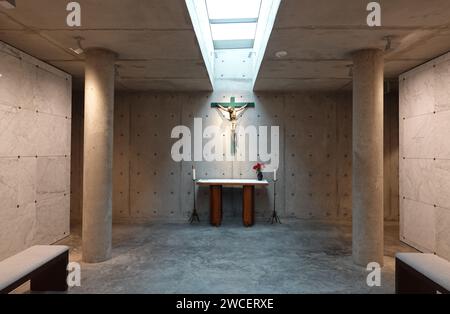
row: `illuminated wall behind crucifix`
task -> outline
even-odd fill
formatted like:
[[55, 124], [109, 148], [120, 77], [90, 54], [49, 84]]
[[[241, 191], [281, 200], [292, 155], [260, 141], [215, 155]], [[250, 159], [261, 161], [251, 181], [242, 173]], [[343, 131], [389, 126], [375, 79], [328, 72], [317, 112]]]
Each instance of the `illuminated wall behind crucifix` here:
[[[172, 160], [171, 149], [176, 140], [171, 138], [171, 130], [178, 125], [188, 126], [194, 137], [194, 118], [202, 118], [203, 129], [212, 125], [219, 126], [225, 130], [230, 128], [230, 122], [215, 108], [211, 108], [211, 102], [229, 102], [232, 96], [236, 97], [236, 102], [255, 102], [255, 107], [246, 109], [238, 120], [240, 126], [280, 126], [280, 152], [276, 201], [279, 212], [283, 217], [350, 220], [351, 216], [352, 101], [350, 93], [309, 94], [231, 93], [119, 93], [116, 98], [115, 112], [114, 189], [113, 211], [115, 221], [186, 221], [193, 207], [192, 182], [192, 162], [176, 162]], [[242, 161], [209, 162], [194, 162], [197, 172], [197, 178], [257, 178], [252, 166], [256, 162]], [[241, 216], [241, 189], [224, 189], [224, 224], [227, 218]], [[270, 216], [273, 204], [273, 192], [271, 184], [267, 189], [257, 189], [256, 194], [256, 215], [260, 218]], [[197, 199], [201, 218], [207, 222], [209, 206], [209, 190], [201, 188], [198, 192]], [[398, 206], [392, 201], [386, 201], [386, 219], [397, 220]], [[80, 214], [73, 205], [73, 218], [79, 220]], [[272, 173], [266, 173], [265, 178], [272, 180]], [[390, 196], [394, 200], [396, 192], [394, 188]], [[203, 139], [203, 146], [210, 140]], [[77, 194], [75, 185], [72, 190]]]

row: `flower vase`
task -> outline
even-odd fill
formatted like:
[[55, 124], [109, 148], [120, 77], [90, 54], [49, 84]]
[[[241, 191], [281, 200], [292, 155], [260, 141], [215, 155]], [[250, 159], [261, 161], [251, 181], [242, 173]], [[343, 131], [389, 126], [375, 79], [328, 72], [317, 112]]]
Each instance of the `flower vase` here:
[[262, 181], [263, 179], [263, 173], [260, 171], [257, 172], [257, 177], [258, 181]]

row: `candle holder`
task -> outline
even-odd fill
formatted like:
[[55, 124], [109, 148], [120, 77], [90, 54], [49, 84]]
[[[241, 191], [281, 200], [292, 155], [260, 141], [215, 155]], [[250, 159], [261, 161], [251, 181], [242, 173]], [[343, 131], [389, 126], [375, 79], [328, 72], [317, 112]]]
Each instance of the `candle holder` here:
[[281, 224], [281, 221], [276, 211], [276, 184], [278, 180], [276, 179], [273, 180], [274, 186], [274, 193], [273, 210], [272, 215], [269, 221], [270, 221], [271, 224], [277, 223]]
[[194, 201], [193, 210], [190, 217], [189, 222], [191, 224], [195, 221], [200, 222], [199, 216], [197, 212], [196, 205], [196, 190], [195, 186], [196, 184], [196, 180], [194, 179], [192, 179], [193, 185], [193, 193]]

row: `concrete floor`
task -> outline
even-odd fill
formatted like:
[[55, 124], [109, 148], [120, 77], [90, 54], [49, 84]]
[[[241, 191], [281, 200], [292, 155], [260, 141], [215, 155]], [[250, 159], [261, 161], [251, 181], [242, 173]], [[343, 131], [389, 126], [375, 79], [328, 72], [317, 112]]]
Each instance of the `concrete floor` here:
[[[414, 251], [398, 240], [398, 225], [387, 225], [385, 237], [385, 266], [382, 272], [382, 287], [369, 288], [366, 284], [367, 270], [353, 264], [351, 254], [351, 224], [292, 220], [279, 225], [259, 223], [252, 228], [243, 228], [239, 222], [225, 222], [221, 228], [215, 228], [205, 224], [195, 225], [182, 224], [114, 225], [113, 232], [113, 258], [109, 261], [98, 264], [82, 264], [82, 286], [70, 289], [70, 293], [192, 293], [196, 294], [215, 293], [394, 293], [394, 264], [393, 255], [399, 251]], [[71, 246], [70, 260], [81, 262], [81, 246], [80, 229], [75, 229], [71, 236], [59, 243]]]

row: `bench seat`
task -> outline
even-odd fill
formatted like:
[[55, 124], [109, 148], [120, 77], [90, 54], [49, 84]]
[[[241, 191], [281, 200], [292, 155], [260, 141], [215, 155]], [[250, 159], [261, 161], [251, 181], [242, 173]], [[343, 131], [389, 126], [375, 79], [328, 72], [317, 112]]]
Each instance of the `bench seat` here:
[[0, 262], [0, 293], [7, 293], [18, 287], [26, 281], [31, 280], [31, 291], [63, 291], [67, 290], [66, 281], [67, 274], [68, 252], [69, 248], [67, 246], [51, 245], [37, 245], [29, 248]]
[[433, 254], [411, 253], [398, 253], [396, 256], [396, 293], [449, 293], [450, 289], [450, 262], [447, 261]]

